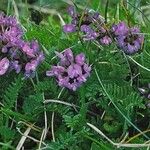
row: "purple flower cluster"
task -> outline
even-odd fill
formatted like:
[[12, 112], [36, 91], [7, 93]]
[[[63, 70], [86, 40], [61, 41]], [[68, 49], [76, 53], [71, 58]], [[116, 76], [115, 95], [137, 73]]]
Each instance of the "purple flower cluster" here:
[[26, 42], [24, 41], [22, 37], [23, 37], [23, 31], [15, 18], [11, 16], [6, 16], [4, 13], [0, 12], [0, 76], [5, 74], [13, 70], [15, 70], [17, 74], [18, 73], [21, 71], [23, 71], [26, 77], [32, 77], [34, 74], [39, 64], [43, 61], [44, 57], [43, 53], [39, 51], [39, 46], [37, 42], [38, 41]]
[[139, 28], [135, 27], [130, 28], [123, 22], [118, 23], [117, 25], [113, 25], [112, 28], [112, 32], [116, 40], [118, 47], [122, 49], [125, 53], [130, 55], [135, 53], [139, 51], [141, 48], [142, 43], [143, 45], [144, 40], [144, 36], [140, 34], [140, 32]]
[[97, 40], [100, 44], [104, 45], [108, 45], [112, 43], [111, 37], [110, 37], [108, 29], [105, 29], [104, 26], [100, 26], [100, 24], [104, 25], [104, 24], [99, 13], [95, 12], [94, 13], [90, 13], [90, 12], [86, 10], [85, 12], [81, 14], [77, 13], [74, 7], [72, 6], [71, 5], [68, 9], [68, 12], [72, 19], [71, 24], [67, 24], [63, 26], [64, 33], [65, 32], [67, 33], [79, 31], [83, 34], [81, 35], [84, 41], [95, 40]]
[[124, 22], [121, 22], [112, 26], [113, 27], [107, 27], [107, 26], [101, 18], [102, 18], [98, 12], [91, 13], [88, 11], [87, 10], [81, 14], [77, 13], [74, 7], [72, 6], [71, 5], [68, 9], [68, 12], [72, 19], [71, 23], [69, 24], [64, 25], [63, 28], [64, 32], [68, 33], [71, 32], [78, 32], [80, 31], [82, 38], [84, 41], [91, 40], [95, 40], [100, 43], [98, 44], [105, 45], [109, 45], [111, 44], [113, 40], [115, 40], [118, 47], [123, 50], [126, 54], [130, 55], [135, 53], [139, 51], [144, 41], [144, 37], [140, 32], [139, 28], [135, 27], [133, 27], [129, 28]]
[[73, 54], [72, 50], [69, 48], [65, 50], [64, 53], [60, 53], [56, 52], [56, 55], [60, 58], [60, 62], [56, 66], [52, 66], [51, 70], [46, 72], [46, 75], [49, 76], [54, 76], [56, 79], [59, 85], [60, 86], [65, 87], [69, 89], [74, 91], [79, 87], [86, 81], [88, 76], [90, 76], [91, 66], [88, 65], [85, 61], [85, 55], [82, 53], [79, 54], [74, 57]]

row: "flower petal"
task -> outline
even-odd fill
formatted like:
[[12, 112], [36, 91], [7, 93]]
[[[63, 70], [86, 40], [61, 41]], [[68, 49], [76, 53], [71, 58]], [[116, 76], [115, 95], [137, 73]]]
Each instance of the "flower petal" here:
[[8, 69], [9, 68], [9, 64], [10, 64], [8, 59], [6, 57], [1, 60], [0, 61], [0, 75], [4, 75]]

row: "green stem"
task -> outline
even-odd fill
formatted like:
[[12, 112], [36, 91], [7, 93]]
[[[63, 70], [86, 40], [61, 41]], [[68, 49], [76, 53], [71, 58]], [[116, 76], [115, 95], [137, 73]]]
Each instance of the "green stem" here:
[[0, 142], [0, 146], [1, 145], [10, 149], [15, 150], [15, 148], [11, 146], [6, 143], [4, 143]]
[[35, 86], [36, 87], [34, 82], [32, 78], [30, 78], [30, 80], [35, 90]]
[[84, 137], [88, 139], [101, 146], [101, 143], [99, 142], [95, 139], [87, 135], [83, 135]]

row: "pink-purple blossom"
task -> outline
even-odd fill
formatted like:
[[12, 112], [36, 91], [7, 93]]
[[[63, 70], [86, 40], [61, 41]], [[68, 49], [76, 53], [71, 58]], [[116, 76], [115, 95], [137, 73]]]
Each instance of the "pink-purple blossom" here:
[[0, 12], [0, 76], [5, 74], [13, 70], [17, 73], [19, 73], [22, 71], [26, 77], [30, 77], [30, 75], [34, 76], [33, 75], [35, 72], [40, 63], [44, 60], [44, 56], [43, 52], [40, 51], [40, 48], [38, 43], [36, 40], [30, 41], [32, 42], [27, 42], [23, 40], [23, 31], [20, 25], [17, 21], [15, 17], [10, 16], [6, 16], [4, 13]]
[[5, 56], [4, 58], [0, 60], [0, 75], [4, 75], [7, 71], [9, 67], [9, 63], [10, 65], [9, 61]]
[[72, 32], [76, 32], [76, 26], [73, 24], [67, 24], [63, 26], [64, 33], [65, 32], [67, 33]]
[[52, 77], [50, 76], [54, 76], [56, 78], [56, 82], [57, 80], [59, 86], [68, 88], [69, 89], [74, 91], [84, 83], [90, 75], [91, 70], [91, 66], [89, 66], [86, 62], [85, 55], [82, 53], [75, 56], [74, 56], [72, 51], [69, 47], [69, 49], [67, 49], [62, 53], [55, 52], [57, 53], [55, 54], [60, 58], [60, 62], [55, 66], [52, 66], [50, 70], [46, 72], [46, 75]]
[[126, 35], [121, 35], [117, 37], [116, 38], [117, 43], [118, 47], [122, 49], [126, 54], [130, 55], [134, 54], [140, 50], [142, 45], [144, 41], [144, 37], [141, 33], [140, 35], [140, 30], [138, 28], [132, 27], [134, 28], [129, 28], [128, 33], [124, 34]]
[[108, 36], [107, 35], [103, 37], [101, 37], [99, 42], [104, 45], [110, 45], [112, 43], [112, 39]]
[[73, 32], [77, 32], [76, 31], [81, 33], [81, 38], [85, 41], [91, 41], [95, 40], [99, 42], [100, 44], [105, 45], [110, 45], [112, 42], [112, 40], [109, 34], [109, 31], [105, 30], [103, 26], [104, 25], [103, 21], [102, 21], [99, 13], [97, 12], [90, 12], [87, 10], [85, 10], [83, 14], [76, 12], [76, 11], [75, 7], [71, 6], [68, 8], [68, 12], [72, 19], [71, 23], [63, 26], [63, 31], [67, 33]]
[[128, 27], [125, 22], [121, 21], [123, 22], [117, 23], [119, 24], [115, 24], [111, 27], [113, 28], [111, 29], [113, 34], [116, 36], [126, 35], [127, 34], [129, 29], [128, 28]]
[[125, 22], [123, 22], [123, 21], [119, 23], [112, 26], [111, 31], [113, 37], [115, 38], [117, 46], [125, 52], [123, 53], [129, 54], [127, 55], [131, 55], [134, 54], [140, 50], [142, 45], [144, 41], [144, 37], [140, 32], [139, 28], [137, 27], [131, 27], [131, 28], [127, 26]]

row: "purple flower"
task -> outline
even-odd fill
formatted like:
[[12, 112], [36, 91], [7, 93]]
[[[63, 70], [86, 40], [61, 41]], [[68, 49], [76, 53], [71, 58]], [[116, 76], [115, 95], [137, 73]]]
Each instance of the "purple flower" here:
[[25, 66], [25, 76], [28, 77], [32, 76], [35, 72], [38, 65], [38, 62], [36, 60], [32, 60], [32, 61], [27, 63]]
[[83, 40], [95, 40], [98, 36], [99, 34], [93, 30], [90, 26], [86, 25], [82, 25], [80, 29], [81, 31], [85, 33], [85, 35], [83, 35]]
[[100, 27], [101, 29], [101, 24], [104, 25], [104, 21], [102, 21], [102, 18], [98, 12], [94, 12], [94, 13], [87, 10], [86, 10], [82, 13], [77, 13], [75, 7], [71, 6], [68, 8], [68, 12], [72, 19], [71, 22], [71, 24], [67, 24], [63, 26], [63, 31], [68, 33], [71, 32], [77, 32], [75, 31], [81, 32], [82, 38], [84, 41], [88, 41], [97, 40], [99, 43], [104, 45], [108, 45], [112, 43], [112, 41], [107, 31], [102, 27], [103, 30], [99, 29]]
[[73, 24], [67, 24], [63, 26], [63, 31], [68, 33], [71, 32], [76, 32], [76, 26]]
[[132, 29], [131, 27], [126, 35], [121, 35], [116, 38], [117, 43], [118, 47], [122, 49], [126, 54], [130, 55], [135, 53], [139, 51], [140, 50], [142, 45], [144, 41], [144, 36], [140, 34], [139, 29], [134, 27]]
[[36, 56], [36, 58], [30, 60], [30, 62], [27, 62], [25, 66], [25, 75], [26, 77], [30, 77], [30, 75], [34, 77], [33, 73], [34, 75], [35, 73], [35, 72], [40, 63], [44, 60], [44, 56], [42, 52], [40, 53]]
[[116, 25], [113, 25], [112, 28], [112, 32], [113, 32], [115, 36], [119, 36], [124, 35], [128, 33], [128, 28], [126, 24], [124, 23], [126, 22], [121, 22]]
[[67, 70], [69, 78], [70, 77], [71, 78], [75, 78], [81, 75], [82, 75], [82, 70], [81, 66], [77, 64], [72, 64], [74, 65], [70, 65]]
[[82, 65], [83, 69], [82, 67], [83, 71], [83, 75], [85, 76], [86, 79], [90, 74], [91, 68], [92, 67], [87, 64], [85, 62], [83, 66]]
[[76, 14], [74, 6], [71, 6], [71, 4], [68, 8], [68, 13], [72, 18], [76, 17]]
[[85, 61], [85, 56], [82, 52], [81, 54], [78, 54], [75, 58], [75, 62], [80, 65], [83, 65]]
[[11, 64], [11, 69], [13, 69], [17, 72], [15, 73], [19, 73], [21, 70], [21, 64], [20, 66], [19, 61], [15, 60], [16, 61], [12, 61]]
[[66, 49], [63, 53], [60, 53], [56, 52], [57, 55], [60, 59], [59, 65], [55, 66], [52, 66], [51, 70], [46, 72], [46, 75], [49, 76], [53, 76], [56, 78], [56, 82], [57, 80], [59, 86], [65, 87], [69, 89], [74, 91], [79, 87], [86, 81], [87, 77], [89, 77], [90, 76], [91, 68], [87, 63], [86, 65], [85, 59], [85, 55], [83, 53], [76, 55], [78, 56], [73, 56], [72, 50], [69, 48], [70, 49]]
[[0, 76], [5, 74], [7, 71], [9, 67], [9, 61], [6, 57], [0, 60]]
[[23, 42], [22, 47], [23, 52], [27, 55], [27, 56], [32, 58], [33, 57], [34, 58], [39, 51], [39, 46], [37, 42], [38, 41], [32, 41], [31, 43], [29, 42]]
[[27, 63], [25, 67], [25, 69], [27, 72], [34, 71], [35, 71], [38, 64], [36, 60], [32, 60], [32, 61]]
[[63, 74], [65, 72], [65, 68], [61, 66], [52, 66], [52, 69], [51, 70], [46, 72], [46, 75], [49, 76], [54, 76], [58, 77], [58, 76]]
[[96, 20], [99, 19], [100, 15], [98, 12], [96, 12], [93, 14], [93, 18]]
[[105, 36], [100, 39], [100, 43], [104, 45], [108, 45], [112, 43], [112, 41], [110, 37], [106, 35], [107, 36]]
[[44, 54], [45, 53], [41, 52], [37, 55], [36, 61], [37, 59], [38, 64], [39, 64], [45, 59]]
[[[13, 70], [15, 70], [17, 74], [18, 73], [22, 71], [24, 72], [25, 70], [25, 76], [30, 77], [32, 77], [35, 73], [36, 70], [40, 63], [44, 60], [44, 56], [43, 52], [40, 51], [38, 42], [37, 41], [25, 42], [23, 39], [23, 32], [20, 25], [18, 24], [16, 19], [14, 18], [16, 17], [8, 16], [4, 15], [4, 13], [0, 13], [0, 48], [2, 57], [5, 57], [1, 60], [0, 61], [0, 75], [4, 75], [9, 68], [9, 72]], [[7, 55], [7, 59], [6, 57]]]
[[72, 63], [74, 60], [73, 54], [71, 49], [69, 48], [65, 50], [63, 54], [61, 53], [55, 52], [56, 54], [60, 59], [60, 65], [65, 66], [69, 66], [71, 63], [72, 65]]
[[[16, 19], [13, 17], [4, 15], [4, 13], [0, 12], [0, 40], [4, 41], [3, 42], [3, 46], [7, 45], [8, 43], [11, 46], [15, 46], [19, 43], [18, 42], [22, 36], [23, 34], [23, 33], [22, 29], [21, 29], [19, 24], [18, 24]], [[5, 50], [6, 52], [6, 49]]]
[[102, 45], [110, 45], [112, 42], [112, 37], [111, 37], [109, 29], [105, 29], [105, 28], [101, 26], [98, 28], [99, 32], [98, 31], [99, 35], [97, 39], [98, 42]]
[[[86, 10], [84, 13], [85, 14], [81, 14], [77, 13], [75, 7], [71, 6], [69, 6], [68, 11], [68, 12], [72, 19], [71, 22], [71, 24], [67, 24], [63, 26], [63, 31], [68, 33], [71, 32], [75, 32], [80, 30], [80, 26], [85, 25], [89, 25], [93, 22], [91, 21], [96, 19], [95, 18], [97, 15], [98, 14], [92, 15]], [[82, 17], [82, 21], [81, 19]]]
[[81, 31], [86, 33], [90, 33], [93, 32], [93, 31], [90, 26], [86, 25], [82, 25], [80, 28]]

